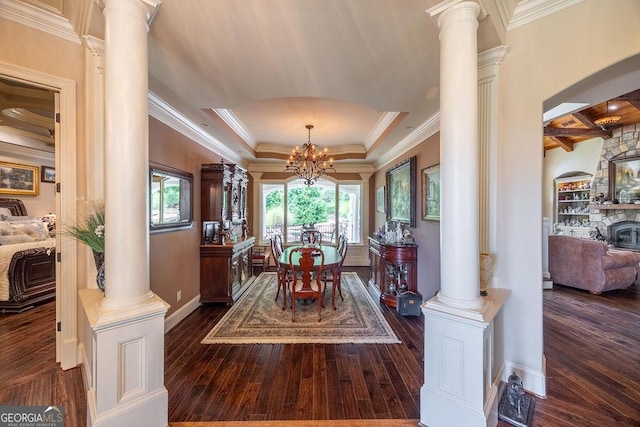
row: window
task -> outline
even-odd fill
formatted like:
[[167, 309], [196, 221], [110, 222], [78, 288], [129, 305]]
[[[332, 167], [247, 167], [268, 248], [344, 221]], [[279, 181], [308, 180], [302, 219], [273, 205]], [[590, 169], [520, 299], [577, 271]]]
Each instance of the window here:
[[191, 227], [193, 223], [192, 208], [192, 192], [193, 174], [164, 167], [158, 168], [154, 166], [150, 170], [150, 229], [152, 232], [180, 228]]
[[296, 243], [300, 241], [300, 235], [304, 229], [314, 229], [320, 231], [323, 236], [323, 243], [336, 243], [338, 234], [345, 234], [350, 243], [360, 243], [362, 231], [361, 216], [361, 184], [336, 184], [327, 180], [320, 179], [313, 186], [305, 186], [302, 180], [297, 180], [284, 184], [273, 184], [265, 183], [261, 184], [262, 194], [262, 241], [267, 241], [275, 234], [281, 233], [286, 243]]

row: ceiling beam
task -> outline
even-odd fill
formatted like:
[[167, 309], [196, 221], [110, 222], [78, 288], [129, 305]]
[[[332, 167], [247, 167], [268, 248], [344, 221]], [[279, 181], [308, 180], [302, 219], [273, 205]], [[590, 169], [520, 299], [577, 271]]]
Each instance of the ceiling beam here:
[[603, 130], [599, 128], [597, 129], [570, 128], [557, 128], [548, 126], [544, 128], [544, 136], [557, 137], [568, 137], [572, 136], [576, 137], [581, 136], [589, 136], [593, 137], [600, 136], [607, 136], [611, 137], [611, 133]]
[[552, 140], [567, 152], [572, 152], [574, 143], [573, 142], [564, 140], [554, 136], [551, 136], [550, 139]]
[[586, 115], [582, 112], [574, 112], [572, 115], [590, 129], [599, 129], [599, 128], [594, 122], [592, 118]]

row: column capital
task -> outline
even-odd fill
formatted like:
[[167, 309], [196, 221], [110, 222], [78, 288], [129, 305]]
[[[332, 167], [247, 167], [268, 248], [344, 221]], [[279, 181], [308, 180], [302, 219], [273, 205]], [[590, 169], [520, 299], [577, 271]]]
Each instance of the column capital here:
[[487, 14], [483, 7], [478, 3], [474, 1], [464, 0], [446, 0], [426, 10], [426, 13], [429, 15], [436, 26], [441, 27], [443, 17], [456, 10], [467, 9], [475, 10], [475, 13], [477, 20], [481, 20], [485, 18]]
[[117, 8], [123, 10], [131, 10], [135, 7], [142, 7], [145, 12], [145, 18], [147, 25], [147, 31], [160, 8], [162, 1], [160, 0], [139, 0], [135, 1], [125, 0], [97, 0], [97, 4], [101, 9], [112, 8]]

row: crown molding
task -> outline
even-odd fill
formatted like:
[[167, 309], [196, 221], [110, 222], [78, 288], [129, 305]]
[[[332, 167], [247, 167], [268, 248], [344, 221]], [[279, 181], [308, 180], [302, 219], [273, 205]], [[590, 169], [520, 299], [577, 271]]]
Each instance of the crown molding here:
[[211, 110], [219, 116], [241, 139], [250, 147], [255, 150], [258, 144], [254, 137], [252, 136], [250, 132], [238, 118], [231, 109], [221, 108], [212, 108]]
[[438, 111], [419, 126], [402, 140], [393, 148], [388, 152], [379, 158], [375, 163], [376, 170], [380, 169], [402, 155], [415, 147], [440, 130], [440, 112]]
[[178, 132], [204, 147], [218, 154], [227, 161], [234, 163], [242, 163], [241, 157], [227, 147], [209, 134], [202, 130], [200, 126], [191, 121], [177, 110], [149, 90], [148, 95], [148, 107], [150, 115]]
[[401, 113], [397, 112], [384, 112], [378, 121], [365, 140], [364, 143], [365, 150], [370, 149], [373, 145], [388, 128], [392, 124], [396, 118]]
[[507, 28], [509, 30], [522, 26], [558, 12], [566, 8], [573, 6], [582, 2], [584, 0], [526, 0], [518, 2]]
[[[274, 161], [266, 162], [255, 161], [249, 163], [246, 170], [250, 173], [284, 173], [284, 162], [272, 162]], [[369, 163], [341, 163], [333, 165], [337, 173], [367, 173], [371, 174], [375, 172], [375, 169], [373, 165]], [[294, 176], [294, 174], [288, 173], [289, 175]]]
[[0, 0], [0, 16], [9, 20], [75, 43], [81, 44], [81, 38], [76, 33], [68, 19], [64, 17], [60, 11], [52, 7], [48, 7], [42, 3], [38, 3], [38, 6], [25, 2], [14, 0]]
[[[328, 155], [335, 160], [352, 159], [364, 159], [366, 155], [366, 151], [361, 144], [343, 144], [339, 146], [328, 147]], [[257, 158], [273, 158], [274, 156], [283, 160], [288, 158], [291, 155], [292, 147], [279, 144], [269, 143], [261, 143], [256, 147], [255, 152]]]

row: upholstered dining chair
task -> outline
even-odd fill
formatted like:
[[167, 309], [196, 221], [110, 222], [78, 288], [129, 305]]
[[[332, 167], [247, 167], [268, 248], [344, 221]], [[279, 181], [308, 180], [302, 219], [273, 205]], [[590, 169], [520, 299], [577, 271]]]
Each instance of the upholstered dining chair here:
[[279, 235], [275, 235], [271, 240], [271, 249], [274, 261], [276, 267], [278, 288], [275, 298], [276, 302], [282, 289], [284, 302], [283, 300], [282, 310], [286, 310], [286, 291], [288, 283], [290, 279], [290, 275], [286, 265], [282, 265], [279, 259], [283, 252], [282, 237]]
[[322, 234], [320, 231], [314, 230], [304, 230], [301, 235], [301, 242], [304, 244], [315, 244], [319, 245], [322, 244]]
[[[344, 261], [346, 257], [348, 249], [348, 240], [344, 234], [340, 234], [338, 238], [337, 250], [341, 257], [341, 259], [335, 270], [336, 271], [335, 275], [332, 270], [325, 270], [322, 275], [322, 279], [325, 284], [325, 290], [327, 282], [332, 282], [332, 293], [334, 296], [337, 288], [339, 294], [342, 301], [344, 301], [341, 289], [341, 273]], [[332, 301], [334, 301], [336, 297], [332, 296]], [[336, 309], [335, 304], [333, 309]]]
[[[324, 289], [324, 285], [321, 279], [321, 273], [324, 268], [324, 253], [320, 248], [306, 247], [301, 247], [291, 251], [289, 255], [289, 265], [292, 272], [292, 279], [289, 285], [292, 309], [292, 321], [295, 322], [296, 308], [296, 303], [298, 299], [308, 299], [313, 298], [317, 300], [318, 312], [318, 322], [321, 322], [321, 312], [323, 305]], [[294, 263], [294, 257], [299, 253], [299, 261]], [[314, 259], [317, 256], [319, 262], [316, 265]]]

